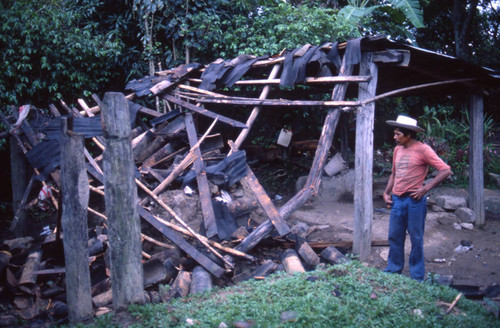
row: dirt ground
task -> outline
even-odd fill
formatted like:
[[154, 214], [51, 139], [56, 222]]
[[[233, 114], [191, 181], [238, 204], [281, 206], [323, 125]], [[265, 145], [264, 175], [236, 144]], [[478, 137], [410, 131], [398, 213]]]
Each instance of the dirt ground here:
[[[426, 220], [426, 225], [424, 239], [424, 250], [427, 274], [435, 274], [445, 278], [452, 278], [451, 282], [455, 285], [468, 285], [484, 287], [500, 283], [500, 220], [486, 217], [486, 223], [482, 228], [474, 227], [473, 231], [463, 230], [457, 230], [451, 225], [441, 225], [436, 218], [437, 214], [429, 209]], [[353, 229], [353, 203], [351, 198], [336, 202], [329, 201], [327, 196], [323, 195], [305, 205], [291, 216], [289, 220], [291, 224], [302, 222], [306, 223], [310, 226], [329, 226], [315, 231], [308, 236], [309, 241], [352, 241]], [[382, 198], [383, 189], [386, 183], [382, 183], [374, 187], [374, 214], [372, 228], [372, 240], [387, 240], [387, 236], [389, 221], [389, 212], [386, 208]], [[371, 255], [366, 262], [370, 265], [381, 269], [385, 268], [388, 252], [388, 247], [378, 247], [372, 247]], [[465, 190], [452, 190], [444, 188], [439, 188], [432, 191], [428, 198], [430, 204], [437, 193], [454, 194], [463, 194]], [[405, 250], [405, 267], [403, 274], [409, 276], [408, 267], [408, 258], [411, 246], [407, 235]], [[456, 252], [456, 248], [461, 245], [462, 241], [468, 241], [472, 243], [472, 248], [465, 252]], [[492, 197], [500, 197], [500, 190], [485, 190], [485, 195]]]

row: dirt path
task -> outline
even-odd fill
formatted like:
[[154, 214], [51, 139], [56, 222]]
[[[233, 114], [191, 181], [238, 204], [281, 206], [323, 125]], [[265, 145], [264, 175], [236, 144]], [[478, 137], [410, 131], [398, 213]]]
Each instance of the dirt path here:
[[[436, 218], [438, 214], [429, 209], [426, 221], [426, 227], [424, 239], [424, 248], [426, 263], [426, 271], [444, 277], [453, 276], [452, 283], [458, 285], [486, 286], [500, 283], [500, 220], [488, 219], [482, 228], [475, 227], [473, 231], [461, 230], [456, 230], [451, 224], [445, 225], [440, 224]], [[301, 221], [311, 226], [328, 226], [312, 233], [307, 237], [311, 241], [352, 241], [353, 223], [353, 202], [344, 200], [336, 202], [328, 201], [328, 195], [321, 195], [294, 213], [289, 220], [293, 224]], [[376, 187], [374, 191], [374, 213], [372, 229], [372, 240], [387, 240], [387, 234], [389, 222], [389, 214], [381, 197], [382, 191]], [[382, 269], [386, 266], [388, 247], [372, 247], [372, 254], [366, 262], [372, 266]], [[406, 264], [403, 274], [409, 276], [408, 267], [408, 258], [410, 250], [409, 236], [405, 242]], [[462, 241], [470, 242], [473, 246], [470, 250], [458, 253], [455, 249], [460, 246]], [[500, 197], [500, 190], [489, 191], [496, 194]]]

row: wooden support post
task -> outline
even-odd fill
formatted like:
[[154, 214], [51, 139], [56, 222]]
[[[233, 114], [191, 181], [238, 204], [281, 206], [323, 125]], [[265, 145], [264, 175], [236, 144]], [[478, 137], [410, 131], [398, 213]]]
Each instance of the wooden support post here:
[[67, 118], [63, 118], [61, 122], [61, 179], [62, 209], [61, 225], [64, 232], [64, 252], [66, 271], [66, 292], [69, 311], [69, 318], [73, 322], [89, 319], [93, 315], [91, 294], [90, 273], [88, 259], [87, 211], [89, 196], [88, 179], [85, 169], [83, 154], [83, 136], [78, 136], [67, 130]]
[[102, 122], [105, 139], [105, 150], [103, 156], [103, 163], [106, 213], [109, 224], [109, 236], [111, 255], [111, 264], [113, 303], [115, 310], [122, 309], [132, 303], [144, 303], [144, 297], [143, 284], [143, 273], [141, 249], [140, 221], [136, 206], [137, 202], [137, 189], [134, 178], [134, 165], [130, 137], [130, 125], [128, 103], [123, 94], [119, 93], [107, 92], [104, 98], [102, 110]]
[[[204, 222], [206, 237], [211, 238], [217, 234], [216, 218], [212, 204], [211, 194], [200, 148], [198, 147], [194, 148], [194, 150], [196, 157], [194, 161], [194, 167], [196, 175], [201, 206]], [[197, 144], [198, 140], [196, 129], [193, 120], [193, 115], [188, 112], [183, 115], [185, 115], [185, 124], [189, 141], [191, 147], [193, 147]]]
[[477, 94], [470, 97], [470, 138], [469, 167], [469, 205], [476, 215], [476, 220], [475, 224], [480, 227], [485, 224], [484, 188], [484, 170], [483, 163], [484, 132], [483, 99], [482, 94]]
[[[364, 260], [370, 256], [371, 250], [373, 210], [373, 144], [374, 136], [373, 132], [374, 126], [375, 102], [370, 102], [359, 108], [356, 119], [355, 160], [354, 204], [353, 253], [359, 254], [361, 260]], [[371, 79], [367, 82], [359, 84], [358, 93], [358, 97], [360, 101], [374, 97], [376, 93], [378, 74], [378, 67], [372, 60], [372, 53], [363, 53], [360, 64], [360, 74], [370, 75]]]

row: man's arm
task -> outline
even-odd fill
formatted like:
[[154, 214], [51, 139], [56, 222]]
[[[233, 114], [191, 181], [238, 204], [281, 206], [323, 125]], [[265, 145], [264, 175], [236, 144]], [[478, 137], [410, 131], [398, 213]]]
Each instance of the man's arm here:
[[424, 195], [442, 182], [452, 174], [452, 173], [451, 169], [445, 169], [438, 171], [438, 173], [431, 181], [415, 191], [410, 194], [411, 197], [417, 199], [421, 199]]
[[394, 171], [390, 176], [387, 185], [383, 194], [383, 198], [386, 203], [388, 208], [390, 208], [392, 204], [392, 198], [391, 196], [392, 190], [394, 183]]

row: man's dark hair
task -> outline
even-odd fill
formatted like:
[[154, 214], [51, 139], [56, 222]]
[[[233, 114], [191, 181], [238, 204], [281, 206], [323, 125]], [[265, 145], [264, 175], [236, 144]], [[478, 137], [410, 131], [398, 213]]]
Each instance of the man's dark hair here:
[[412, 139], [415, 139], [417, 134], [415, 131], [406, 128], [400, 127], [396, 128], [405, 136], [406, 136], [410, 135]]

